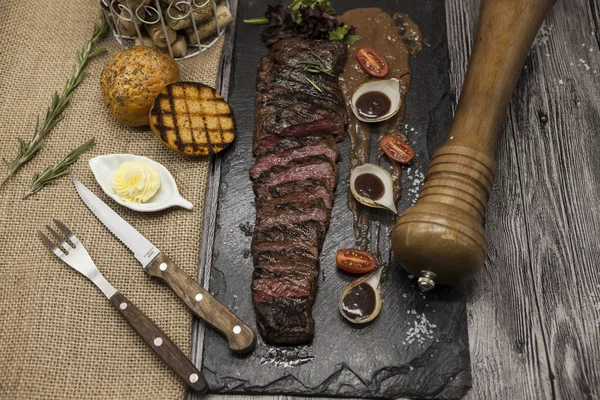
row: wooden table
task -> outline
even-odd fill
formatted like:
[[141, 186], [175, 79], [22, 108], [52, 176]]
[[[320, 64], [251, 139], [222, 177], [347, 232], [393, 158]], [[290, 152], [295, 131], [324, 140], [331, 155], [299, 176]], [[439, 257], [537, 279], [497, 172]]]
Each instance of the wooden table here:
[[[467, 399], [587, 399], [600, 398], [600, 232], [600, 108], [597, 101], [600, 90], [600, 4], [597, 0], [559, 0], [547, 18], [528, 58], [511, 102], [496, 154], [498, 170], [485, 221], [490, 247], [485, 268], [475, 280], [466, 285], [469, 301], [469, 336], [472, 359], [473, 385]], [[451, 82], [458, 95], [466, 70], [479, 3], [475, 0], [447, 0], [448, 41], [452, 68]]]
[[[498, 170], [485, 221], [490, 246], [485, 268], [475, 280], [464, 286], [468, 294], [469, 332], [473, 378], [473, 386], [465, 399], [600, 399], [600, 230], [600, 3], [596, 0], [559, 0], [547, 18], [527, 60], [508, 112], [496, 155]], [[453, 94], [458, 99], [472, 45], [479, 4], [479, 0], [446, 0], [449, 50], [452, 68], [451, 83]]]

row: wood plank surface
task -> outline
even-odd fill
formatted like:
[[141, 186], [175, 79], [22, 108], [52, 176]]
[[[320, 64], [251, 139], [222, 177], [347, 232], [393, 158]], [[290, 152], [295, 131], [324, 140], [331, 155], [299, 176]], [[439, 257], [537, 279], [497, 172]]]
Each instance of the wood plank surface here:
[[[546, 20], [527, 61], [511, 103], [496, 154], [498, 170], [486, 217], [490, 248], [485, 268], [477, 278], [465, 286], [469, 299], [469, 335], [474, 386], [465, 399], [600, 399], [600, 251], [597, 243], [600, 236], [600, 109], [598, 105], [600, 85], [600, 3], [596, 0], [559, 1]], [[472, 44], [479, 5], [479, 0], [446, 0], [449, 49], [452, 67], [451, 85], [458, 100]], [[251, 398], [258, 400], [287, 400], [293, 397], [260, 396]], [[226, 396], [244, 400], [250, 396]], [[225, 397], [213, 395], [205, 398], [214, 399]]]
[[[486, 215], [485, 227], [488, 235], [489, 249], [486, 264], [480, 275], [466, 285], [468, 293], [469, 333], [473, 381], [473, 387], [466, 398], [472, 399], [514, 398], [519, 399], [551, 398], [552, 394], [538, 308], [531, 300], [535, 298], [525, 226], [525, 218], [522, 200], [522, 187], [517, 175], [519, 161], [510, 125], [505, 124], [499, 140], [496, 154], [497, 172]], [[477, 21], [479, 1], [448, 0], [447, 7], [448, 39], [451, 62], [451, 83], [458, 101], [466, 71]]]
[[[598, 236], [599, 167], [597, 130], [600, 125], [598, 107], [589, 100], [599, 97], [600, 77], [594, 70], [600, 63], [597, 29], [599, 23], [597, 2], [583, 0], [559, 1], [548, 17], [532, 49], [514, 95], [496, 155], [498, 172], [486, 219], [490, 248], [485, 270], [477, 279], [467, 285], [470, 315], [469, 332], [472, 357], [473, 388], [466, 398], [481, 399], [550, 399], [591, 399], [600, 396], [600, 361], [597, 300], [598, 296], [598, 246], [593, 243]], [[450, 0], [446, 2], [453, 87], [460, 88], [464, 76], [477, 18], [478, 1]]]

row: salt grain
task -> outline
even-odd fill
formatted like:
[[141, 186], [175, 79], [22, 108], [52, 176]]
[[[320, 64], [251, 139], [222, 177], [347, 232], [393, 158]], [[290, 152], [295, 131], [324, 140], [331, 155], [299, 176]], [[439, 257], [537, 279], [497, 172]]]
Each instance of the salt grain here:
[[534, 47], [547, 43], [549, 39], [551, 31], [552, 31], [553, 27], [552, 25], [548, 25], [544, 22], [538, 32], [538, 33], [535, 38], [533, 46]]
[[424, 314], [420, 314], [413, 322], [413, 326], [409, 328], [406, 334], [405, 342], [407, 342], [410, 344], [416, 341], [420, 348], [424, 344], [427, 339], [433, 339], [433, 329], [437, 327], [437, 325], [430, 323]]

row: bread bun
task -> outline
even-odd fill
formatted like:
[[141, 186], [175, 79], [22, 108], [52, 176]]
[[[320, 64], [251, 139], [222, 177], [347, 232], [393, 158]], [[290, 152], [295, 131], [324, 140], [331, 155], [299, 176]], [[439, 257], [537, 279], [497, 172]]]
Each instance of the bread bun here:
[[107, 63], [101, 75], [101, 87], [103, 99], [113, 116], [119, 121], [130, 126], [143, 126], [149, 124], [149, 112], [155, 98], [167, 84], [180, 81], [179, 68], [174, 59], [167, 54], [153, 48], [142, 46], [136, 46], [115, 54]]
[[235, 139], [235, 120], [231, 109], [229, 105], [216, 90], [211, 87], [195, 82], [181, 82], [167, 85], [155, 99], [154, 104], [150, 112], [150, 125], [157, 138], [169, 149], [188, 156], [205, 156], [217, 153], [226, 148]]

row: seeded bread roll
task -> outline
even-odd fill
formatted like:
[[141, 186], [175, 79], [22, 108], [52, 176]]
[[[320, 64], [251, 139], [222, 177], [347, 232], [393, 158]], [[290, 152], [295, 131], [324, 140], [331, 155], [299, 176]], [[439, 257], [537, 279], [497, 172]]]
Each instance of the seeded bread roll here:
[[149, 124], [149, 112], [155, 98], [166, 85], [180, 80], [179, 68], [174, 59], [167, 54], [156, 49], [143, 46], [136, 46], [115, 54], [107, 63], [101, 75], [101, 86], [104, 102], [118, 121], [130, 126], [143, 126]]

